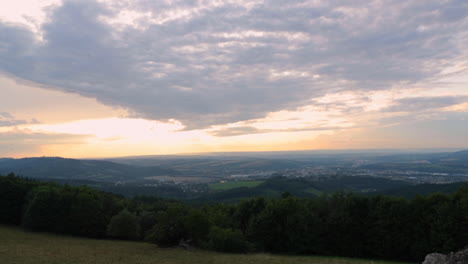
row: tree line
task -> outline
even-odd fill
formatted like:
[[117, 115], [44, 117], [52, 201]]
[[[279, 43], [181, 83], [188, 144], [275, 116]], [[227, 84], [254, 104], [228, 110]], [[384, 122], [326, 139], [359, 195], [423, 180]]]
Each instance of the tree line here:
[[327, 194], [314, 198], [298, 198], [286, 193], [277, 199], [254, 198], [244, 200], [236, 204], [224, 204], [220, 203], [196, 205], [150, 197], [136, 197], [132, 199], [82, 186], [78, 187], [37, 181], [10, 175], [0, 177], [0, 224], [20, 225], [32, 231], [43, 231], [96, 238], [108, 238], [149, 241], [163, 247], [175, 246], [182, 243], [205, 249], [227, 252], [266, 252], [286, 254], [310, 254], [417, 261], [422, 260], [426, 254], [433, 252], [445, 253], [455, 251], [468, 245], [468, 183], [453, 194], [433, 194], [429, 196], [418, 196], [412, 199], [381, 196], [365, 197], [343, 192]]

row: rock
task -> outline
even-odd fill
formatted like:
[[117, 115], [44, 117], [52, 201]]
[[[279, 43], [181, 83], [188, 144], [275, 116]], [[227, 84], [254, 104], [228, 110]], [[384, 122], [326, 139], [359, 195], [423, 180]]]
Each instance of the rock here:
[[450, 262], [447, 263], [452, 264], [468, 264], [468, 246], [462, 250], [455, 253], [450, 253], [448, 256], [448, 258]]
[[437, 253], [432, 253], [426, 256], [425, 260], [424, 260], [423, 264], [468, 264], [468, 246], [463, 249], [463, 250], [445, 255]]
[[187, 250], [191, 250], [194, 249], [190, 244], [192, 240], [188, 240], [180, 239], [179, 243], [179, 247], [183, 248]]
[[447, 264], [447, 260], [448, 260], [447, 256], [439, 253], [432, 253], [427, 255], [423, 263], [424, 264]]

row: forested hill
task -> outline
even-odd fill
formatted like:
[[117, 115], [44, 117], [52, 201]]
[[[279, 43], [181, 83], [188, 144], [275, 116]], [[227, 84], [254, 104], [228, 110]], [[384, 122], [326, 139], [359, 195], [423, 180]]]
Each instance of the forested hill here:
[[443, 159], [446, 161], [449, 159], [450, 159], [453, 161], [455, 161], [463, 163], [468, 163], [468, 150], [465, 150], [461, 151], [450, 153], [447, 154], [440, 158]]
[[362, 167], [369, 169], [386, 170], [417, 171], [431, 173], [438, 173], [461, 174], [468, 175], [468, 150], [458, 151], [459, 152], [443, 153], [422, 154], [410, 155], [395, 155], [376, 158], [374, 163]]
[[332, 193], [342, 191], [346, 193], [352, 192], [357, 195], [370, 196], [384, 195], [411, 198], [420, 195], [426, 196], [435, 193], [444, 193], [449, 194], [455, 192], [466, 183], [461, 182], [446, 184], [425, 184], [415, 185], [408, 182], [375, 177], [352, 176], [331, 178], [319, 181], [314, 181], [304, 178], [293, 179], [282, 177], [273, 177], [254, 187], [241, 187], [218, 191], [214, 191], [203, 195], [193, 200], [205, 202], [238, 202], [245, 198], [264, 197], [279, 198], [284, 192], [299, 197], [317, 197], [324, 193]]
[[280, 197], [282, 193], [287, 193], [299, 197], [313, 197], [318, 196], [323, 193], [330, 193], [340, 191], [359, 193], [368, 192], [368, 190], [379, 191], [392, 189], [411, 185], [406, 182], [373, 177], [343, 177], [331, 178], [320, 181], [315, 181], [305, 178], [299, 178], [273, 177], [266, 180], [262, 183], [254, 187], [245, 187], [235, 188], [223, 191], [209, 193], [198, 198], [197, 201], [236, 202], [245, 198], [262, 197]]
[[116, 163], [108, 161], [94, 160], [80, 160], [55, 157], [41, 157], [39, 158], [7, 159], [0, 159], [0, 173], [5, 174], [12, 172], [18, 175], [26, 177], [44, 179], [50, 178], [59, 179], [82, 180], [87, 179], [106, 181], [126, 180], [139, 179], [146, 177], [161, 175], [178, 175], [177, 171], [170, 169], [162, 168], [158, 166], [140, 167]]
[[235, 204], [218, 203], [201, 206], [149, 197], [138, 197], [130, 199], [84, 187], [76, 187], [29, 180], [10, 175], [0, 177], [0, 224], [19, 225], [30, 230], [101, 238], [110, 237], [119, 239], [142, 240], [155, 243], [161, 247], [173, 247], [185, 240], [195, 247], [211, 250], [230, 252], [266, 252], [284, 254], [309, 254], [395, 260], [422, 261], [427, 254], [434, 252], [448, 253], [459, 250], [468, 244], [468, 185], [463, 186], [455, 194], [438, 194], [410, 199], [382, 196], [365, 197], [341, 192], [312, 198], [298, 198], [288, 194], [273, 199], [257, 198], [247, 199]]
[[409, 198], [413, 198], [418, 195], [427, 196], [436, 193], [443, 193], [448, 194], [456, 192], [460, 188], [466, 184], [466, 182], [454, 182], [456, 183], [438, 184], [421, 184], [417, 185], [403, 186], [400, 188], [395, 188], [391, 189], [383, 190], [376, 192], [369, 193], [369, 195], [383, 195], [401, 197]]

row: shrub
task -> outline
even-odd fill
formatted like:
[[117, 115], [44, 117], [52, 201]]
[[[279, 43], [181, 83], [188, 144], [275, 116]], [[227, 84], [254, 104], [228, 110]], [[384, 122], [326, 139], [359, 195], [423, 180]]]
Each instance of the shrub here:
[[144, 238], [146, 233], [157, 223], [156, 214], [155, 212], [147, 211], [143, 211], [139, 216], [140, 231], [141, 237], [143, 237]]
[[145, 240], [155, 243], [162, 247], [166, 247], [178, 245], [179, 241], [182, 239], [186, 239], [188, 236], [186, 229], [184, 225], [185, 210], [180, 206], [172, 206], [166, 211], [159, 211], [156, 216], [157, 222], [146, 235]]
[[17, 177], [13, 174], [9, 174], [8, 176], [4, 176], [0, 175], [0, 223], [9, 224], [13, 224], [17, 225], [21, 224], [22, 217], [24, 204], [28, 193], [39, 184], [33, 181]]
[[244, 253], [250, 251], [252, 246], [245, 238], [240, 230], [226, 229], [215, 226], [212, 227], [208, 236], [208, 242], [206, 245], [207, 248], [214, 250], [223, 252], [236, 253]]
[[62, 223], [67, 207], [63, 205], [63, 201], [60, 193], [60, 189], [53, 186], [41, 186], [34, 190], [30, 200], [26, 207], [25, 213], [23, 218], [22, 225], [27, 229], [39, 231], [52, 231], [54, 232], [61, 228], [64, 223]]
[[108, 236], [121, 239], [126, 239], [133, 240], [139, 238], [139, 233], [140, 227], [136, 215], [131, 213], [125, 209], [118, 214], [112, 217], [107, 229]]

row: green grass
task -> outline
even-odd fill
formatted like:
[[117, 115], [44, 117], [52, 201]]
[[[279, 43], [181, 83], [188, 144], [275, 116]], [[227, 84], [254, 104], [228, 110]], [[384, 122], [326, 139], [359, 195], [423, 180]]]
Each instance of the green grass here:
[[218, 191], [223, 190], [227, 190], [242, 187], [255, 187], [265, 182], [263, 181], [237, 181], [235, 182], [215, 183], [209, 185], [209, 188], [212, 190]]
[[171, 264], [187, 263], [194, 264], [236, 263], [251, 264], [291, 264], [295, 263], [308, 264], [388, 264], [396, 262], [388, 262], [328, 257], [284, 256], [265, 254], [226, 254], [197, 250], [189, 251], [175, 248], [169, 249], [160, 249], [156, 245], [140, 242], [134, 242], [90, 239], [62, 236], [50, 234], [26, 232], [20, 229], [12, 227], [0, 226], [0, 263], [11, 264], [89, 264], [148, 264], [152, 263]]

